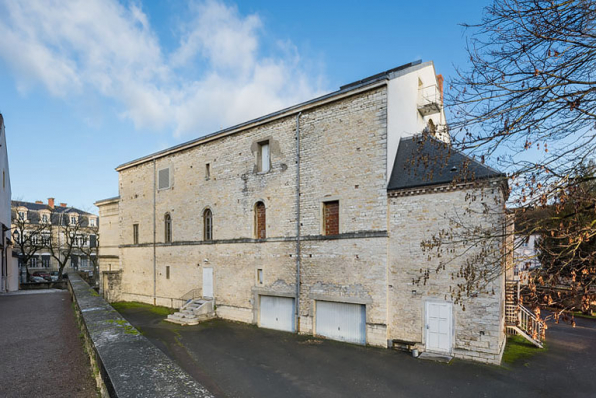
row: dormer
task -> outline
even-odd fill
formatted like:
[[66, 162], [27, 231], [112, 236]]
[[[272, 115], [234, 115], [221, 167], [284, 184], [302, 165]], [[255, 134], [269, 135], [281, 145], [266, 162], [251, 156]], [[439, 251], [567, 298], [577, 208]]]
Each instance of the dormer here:
[[18, 220], [23, 222], [27, 222], [28, 220], [28, 209], [26, 208], [27, 207], [21, 206], [17, 208], [17, 213], [16, 215]]
[[75, 226], [78, 224], [79, 220], [79, 214], [75, 212], [71, 212], [67, 214], [68, 218], [68, 224], [71, 226]]
[[92, 215], [88, 217], [89, 227], [96, 227], [98, 226], [97, 221], [97, 217]]
[[50, 224], [51, 216], [51, 214], [49, 210], [40, 210], [39, 213], [39, 218], [40, 216], [39, 223], [42, 224]]

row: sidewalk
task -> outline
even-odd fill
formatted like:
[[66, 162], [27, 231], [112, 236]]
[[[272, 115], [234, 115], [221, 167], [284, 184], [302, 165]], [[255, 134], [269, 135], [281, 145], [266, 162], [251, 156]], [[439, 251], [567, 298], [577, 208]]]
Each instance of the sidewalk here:
[[84, 351], [77, 326], [69, 292], [65, 290], [42, 290], [40, 291], [22, 291], [0, 295], [0, 397], [97, 397], [96, 388], [88, 358]]

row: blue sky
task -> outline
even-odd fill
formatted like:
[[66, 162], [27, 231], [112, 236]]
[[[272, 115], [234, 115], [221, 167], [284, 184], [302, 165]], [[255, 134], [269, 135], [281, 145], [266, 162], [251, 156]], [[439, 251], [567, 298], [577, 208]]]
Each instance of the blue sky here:
[[478, 22], [487, 1], [430, 2], [380, 1], [315, 1], [291, 2], [258, 0], [249, 2], [201, 1], [29, 0], [0, 0], [0, 112], [4, 115], [8, 144], [13, 198], [32, 201], [53, 198], [95, 213], [94, 201], [118, 195], [116, 166], [139, 157], [337, 89], [342, 85], [417, 59], [434, 61], [438, 72], [448, 78], [454, 74], [453, 65], [465, 66], [467, 58], [465, 50], [466, 32], [457, 24]]

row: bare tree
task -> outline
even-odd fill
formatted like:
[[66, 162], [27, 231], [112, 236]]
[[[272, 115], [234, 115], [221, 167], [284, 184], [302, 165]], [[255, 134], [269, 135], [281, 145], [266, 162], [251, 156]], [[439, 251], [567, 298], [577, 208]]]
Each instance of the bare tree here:
[[15, 245], [19, 253], [19, 257], [21, 264], [26, 268], [27, 278], [29, 274], [28, 266], [32, 258], [36, 257], [38, 252], [45, 247], [49, 235], [48, 232], [48, 225], [41, 223], [34, 223], [27, 219], [27, 217], [14, 210], [12, 212], [12, 234]]
[[86, 227], [86, 217], [84, 216], [71, 214], [64, 211], [59, 212], [52, 208], [51, 217], [51, 222], [47, 228], [52, 238], [46, 241], [46, 247], [49, 251], [51, 255], [57, 262], [59, 267], [58, 274], [58, 281], [62, 280], [64, 269], [72, 256], [81, 252], [81, 249], [86, 243], [88, 231]]
[[[593, 203], [585, 200], [581, 206], [567, 206], [577, 199], [574, 195], [580, 185], [596, 177], [583, 174], [584, 169], [596, 152], [596, 2], [591, 0], [495, 0], [486, 8], [482, 21], [475, 25], [465, 25], [472, 34], [468, 43], [469, 67], [458, 70], [458, 76], [449, 83], [445, 101], [451, 118], [449, 128], [453, 147], [466, 153], [507, 173], [509, 180], [509, 205], [522, 213], [528, 209], [550, 208], [548, 221], [524, 228], [525, 233], [564, 236], [568, 251], [594, 247], [581, 244], [596, 238], [595, 222], [579, 225], [572, 220], [594, 219]], [[457, 233], [449, 231], [426, 242], [430, 248], [444, 248], [455, 241], [482, 245], [511, 233], [514, 229], [508, 226], [501, 237], [499, 233], [476, 230], [457, 229]], [[582, 269], [592, 277], [580, 278], [585, 285], [575, 291], [587, 301], [593, 288], [596, 271], [592, 265]], [[541, 278], [537, 275], [535, 282], [546, 289], [559, 278]], [[547, 303], [559, 298], [553, 290], [542, 296]], [[596, 252], [584, 253], [573, 258], [594, 259]], [[462, 269], [462, 276], [474, 279], [479, 274]], [[561, 267], [550, 267], [549, 273], [554, 276], [561, 273]], [[475, 291], [463, 285], [463, 292], [468, 295]], [[509, 245], [508, 251], [513, 250], [515, 245]], [[509, 253], [503, 253], [503, 261]]]
[[89, 226], [88, 228], [89, 236], [87, 244], [80, 246], [79, 249], [83, 254], [89, 258], [93, 265], [93, 269], [95, 285], [97, 285], [98, 278], [99, 274], [99, 257], [98, 253], [99, 245], [99, 240], [98, 227], [93, 227]]

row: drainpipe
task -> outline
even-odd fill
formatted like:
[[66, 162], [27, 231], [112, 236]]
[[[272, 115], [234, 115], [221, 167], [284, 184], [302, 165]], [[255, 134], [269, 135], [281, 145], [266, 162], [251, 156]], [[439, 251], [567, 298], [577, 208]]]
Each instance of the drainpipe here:
[[300, 310], [300, 299], [301, 277], [301, 227], [300, 220], [301, 222], [300, 213], [300, 176], [300, 121], [301, 111], [296, 116], [296, 288], [295, 311], [295, 323], [297, 333], [300, 329], [300, 318], [299, 314]]
[[153, 286], [153, 297], [154, 305], [156, 305], [156, 161], [154, 158], [153, 163], [153, 222]]

